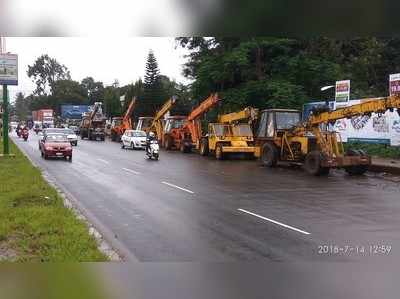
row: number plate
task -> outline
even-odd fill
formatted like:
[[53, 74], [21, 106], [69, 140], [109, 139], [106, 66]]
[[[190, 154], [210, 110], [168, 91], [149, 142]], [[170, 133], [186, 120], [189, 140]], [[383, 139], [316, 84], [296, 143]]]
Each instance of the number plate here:
[[56, 156], [63, 156], [63, 153], [56, 153]]

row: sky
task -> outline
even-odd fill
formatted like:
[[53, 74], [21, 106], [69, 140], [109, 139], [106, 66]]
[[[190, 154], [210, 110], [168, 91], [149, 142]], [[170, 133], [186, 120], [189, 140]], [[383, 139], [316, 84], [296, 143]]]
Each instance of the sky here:
[[28, 95], [35, 89], [35, 85], [27, 75], [28, 65], [32, 65], [40, 55], [47, 54], [69, 68], [73, 80], [80, 81], [84, 78], [90, 76], [97, 81], [101, 81], [106, 85], [112, 84], [116, 78], [122, 86], [144, 77], [146, 59], [150, 49], [152, 49], [157, 59], [161, 73], [179, 82], [190, 83], [182, 74], [182, 66], [185, 61], [186, 50], [176, 47], [175, 38], [163, 37], [51, 37], [6, 37], [6, 52], [18, 54], [18, 68], [19, 86], [9, 86], [10, 100], [13, 101], [16, 93], [20, 91]]

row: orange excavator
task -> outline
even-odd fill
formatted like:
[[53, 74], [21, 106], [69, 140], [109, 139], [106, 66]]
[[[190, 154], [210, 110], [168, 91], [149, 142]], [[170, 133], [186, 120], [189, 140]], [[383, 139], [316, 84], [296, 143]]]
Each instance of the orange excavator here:
[[194, 148], [199, 149], [202, 133], [200, 119], [204, 114], [217, 105], [220, 100], [217, 93], [211, 95], [206, 99], [186, 117], [178, 116], [167, 118], [164, 134], [165, 147], [167, 150], [174, 147], [180, 150], [181, 152], [186, 153], [190, 152]]
[[120, 141], [122, 136], [126, 130], [128, 130], [132, 129], [132, 122], [131, 117], [134, 109], [136, 105], [136, 97], [134, 97], [131, 101], [123, 117], [115, 117], [112, 119], [111, 134], [111, 140], [114, 141]]

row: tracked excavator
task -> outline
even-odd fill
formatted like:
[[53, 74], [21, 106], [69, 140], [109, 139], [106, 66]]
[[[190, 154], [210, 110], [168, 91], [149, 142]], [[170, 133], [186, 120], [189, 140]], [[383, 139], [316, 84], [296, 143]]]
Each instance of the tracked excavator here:
[[115, 117], [112, 119], [111, 130], [111, 140], [114, 141], [120, 142], [122, 136], [126, 130], [131, 130], [132, 128], [132, 119], [131, 121], [132, 114], [136, 105], [136, 97], [134, 97], [131, 101], [123, 117]]
[[[256, 121], [258, 114], [258, 109], [248, 107], [240, 111], [218, 116], [218, 123], [208, 123], [208, 135], [201, 137], [200, 146], [200, 154], [204, 156], [208, 155], [210, 152], [215, 154], [216, 159], [221, 160], [231, 153], [241, 153], [248, 154], [249, 157], [253, 158], [255, 153], [254, 138], [251, 125]], [[248, 122], [243, 122], [244, 119]]]
[[256, 155], [265, 166], [274, 167], [279, 161], [298, 163], [302, 164], [308, 173], [314, 175], [327, 175], [332, 168], [343, 168], [349, 175], [360, 175], [365, 173], [371, 163], [371, 158], [362, 150], [351, 149], [345, 152], [340, 134], [330, 129], [330, 124], [334, 124], [337, 120], [376, 113], [380, 114], [397, 109], [400, 116], [400, 96], [391, 96], [389, 97], [368, 99], [358, 104], [331, 111], [316, 111], [305, 121], [301, 122], [301, 112], [297, 110], [277, 109], [269, 109], [262, 111], [256, 138]]

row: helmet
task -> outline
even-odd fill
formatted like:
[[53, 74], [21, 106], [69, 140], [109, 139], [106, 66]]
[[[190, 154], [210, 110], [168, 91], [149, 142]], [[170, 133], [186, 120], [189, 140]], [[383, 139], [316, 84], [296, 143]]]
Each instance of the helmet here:
[[155, 137], [155, 136], [154, 132], [150, 132], [149, 135], [151, 137]]

